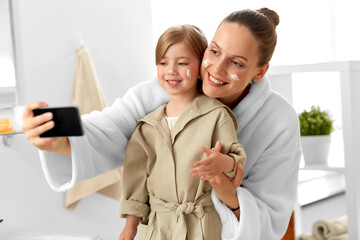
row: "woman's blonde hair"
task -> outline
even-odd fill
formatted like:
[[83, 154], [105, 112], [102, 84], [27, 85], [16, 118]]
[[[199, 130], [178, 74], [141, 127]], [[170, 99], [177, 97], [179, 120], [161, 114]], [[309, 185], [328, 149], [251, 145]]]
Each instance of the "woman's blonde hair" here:
[[185, 44], [199, 59], [201, 61], [204, 53], [208, 45], [207, 40], [204, 34], [201, 29], [193, 25], [183, 24], [185, 25], [179, 25], [168, 28], [160, 37], [157, 43], [155, 56], [156, 64], [157, 66], [161, 60], [164, 56], [168, 48], [174, 44], [181, 42], [184, 42]]

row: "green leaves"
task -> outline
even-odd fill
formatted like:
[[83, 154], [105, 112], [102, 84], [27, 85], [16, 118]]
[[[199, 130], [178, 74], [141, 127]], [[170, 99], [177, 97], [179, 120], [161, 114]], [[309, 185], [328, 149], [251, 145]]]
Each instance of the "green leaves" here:
[[325, 135], [328, 135], [334, 130], [333, 125], [334, 120], [330, 119], [330, 116], [328, 111], [321, 111], [319, 106], [315, 107], [316, 106], [312, 106], [310, 111], [309, 112], [305, 110], [300, 114], [299, 113], [300, 131], [301, 136]]

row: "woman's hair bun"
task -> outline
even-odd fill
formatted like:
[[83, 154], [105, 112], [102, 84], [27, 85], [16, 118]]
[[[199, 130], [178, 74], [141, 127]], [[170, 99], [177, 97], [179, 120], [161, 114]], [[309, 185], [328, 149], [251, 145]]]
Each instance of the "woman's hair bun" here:
[[276, 12], [268, 8], [263, 8], [256, 10], [256, 11], [263, 14], [273, 23], [275, 27], [279, 24], [280, 21], [279, 16]]

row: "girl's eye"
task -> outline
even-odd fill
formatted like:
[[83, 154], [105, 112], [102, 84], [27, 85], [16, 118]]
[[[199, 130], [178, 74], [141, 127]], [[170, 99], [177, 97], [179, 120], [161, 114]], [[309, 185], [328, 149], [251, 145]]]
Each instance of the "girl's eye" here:
[[168, 64], [165, 62], [160, 62], [159, 65], [160, 65], [164, 66]]
[[242, 67], [243, 65], [242, 64], [237, 62], [237, 61], [232, 60], [231, 62], [236, 66], [238, 67]]
[[185, 66], [189, 64], [185, 62], [180, 62], [182, 63], [178, 63], [178, 65]]

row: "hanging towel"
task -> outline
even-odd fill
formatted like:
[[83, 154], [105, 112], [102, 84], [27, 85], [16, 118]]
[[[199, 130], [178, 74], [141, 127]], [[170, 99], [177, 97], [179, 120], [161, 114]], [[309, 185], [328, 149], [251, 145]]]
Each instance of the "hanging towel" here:
[[[78, 106], [81, 115], [84, 114], [89, 113], [94, 110], [101, 110], [106, 107], [106, 100], [99, 84], [89, 50], [84, 47], [80, 47], [77, 51], [75, 66], [74, 82], [73, 87], [73, 95], [72, 104]], [[74, 210], [81, 199], [85, 198], [85, 197], [95, 193], [99, 193], [120, 201], [121, 195], [121, 191], [122, 168], [118, 168], [102, 174], [94, 178], [84, 181], [78, 183], [66, 193], [65, 200], [65, 207], [70, 210]]]
[[121, 191], [122, 167], [104, 173], [94, 178], [77, 183], [75, 186], [66, 193], [65, 201], [65, 205], [67, 209], [71, 210], [75, 209], [80, 200], [91, 194], [95, 193], [99, 193], [107, 196], [117, 200], [121, 199]]
[[97, 78], [96, 74], [89, 50], [84, 47], [80, 47], [77, 51], [75, 66], [75, 70], [73, 88], [72, 104], [78, 106], [80, 111], [81, 115], [88, 113], [94, 110], [101, 110], [107, 106], [106, 100]]

